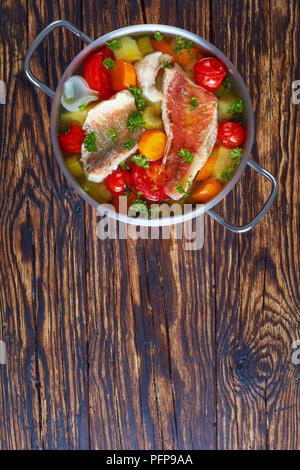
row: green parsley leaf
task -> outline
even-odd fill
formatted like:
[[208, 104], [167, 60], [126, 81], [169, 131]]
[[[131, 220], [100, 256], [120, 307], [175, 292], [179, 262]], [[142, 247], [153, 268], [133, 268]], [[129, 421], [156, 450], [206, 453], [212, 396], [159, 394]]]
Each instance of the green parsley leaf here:
[[231, 166], [225, 170], [221, 173], [221, 178], [226, 181], [229, 181], [231, 179], [234, 169], [234, 168], [235, 167]]
[[81, 104], [79, 107], [78, 105], [78, 110], [82, 111], [86, 109], [87, 107], [87, 103], [85, 103]]
[[128, 170], [129, 168], [129, 166], [125, 163], [127, 162], [121, 162], [119, 165], [122, 170]]
[[230, 78], [226, 75], [222, 82], [222, 84], [224, 88], [224, 90], [231, 90], [233, 85], [233, 84]]
[[96, 138], [94, 132], [90, 132], [85, 138], [83, 142], [85, 149], [86, 149], [90, 152], [95, 152], [96, 150]]
[[142, 156], [142, 154], [137, 154], [139, 155], [132, 156], [131, 159], [134, 162], [139, 166], [143, 168], [148, 169], [149, 167], [149, 162], [147, 158]]
[[114, 69], [115, 65], [115, 61], [114, 60], [110, 58], [107, 58], [103, 60], [102, 65], [108, 69], [110, 70]]
[[120, 50], [122, 47], [122, 45], [120, 41], [116, 38], [115, 38], [111, 41], [106, 43], [107, 46], [112, 50]]
[[140, 110], [144, 108], [146, 104], [146, 99], [144, 98], [142, 89], [140, 89], [136, 86], [133, 87], [129, 86], [129, 90], [133, 95], [135, 99], [138, 110]]
[[127, 121], [127, 127], [132, 133], [137, 128], [142, 128], [145, 124], [145, 123], [142, 118], [142, 113], [139, 111], [133, 111], [129, 116], [129, 117]]
[[240, 98], [235, 98], [235, 99], [231, 105], [227, 108], [227, 112], [228, 114], [241, 113], [243, 110], [243, 105], [244, 103], [242, 99]]
[[164, 37], [159, 31], [155, 31], [153, 35], [155, 40], [158, 41], [162, 41], [160, 40], [164, 39]]
[[128, 149], [129, 150], [131, 150], [135, 145], [134, 140], [131, 138], [127, 139], [126, 139], [124, 143], [124, 147]]
[[201, 114], [205, 114], [206, 112], [206, 108], [204, 107], [201, 112]]
[[187, 149], [183, 149], [185, 148], [178, 150], [178, 156], [182, 157], [183, 161], [185, 161], [191, 163], [193, 160], [194, 155]]
[[119, 138], [115, 130], [116, 129], [112, 129], [108, 131], [108, 133], [110, 140], [114, 142], [118, 141]]
[[195, 96], [193, 96], [189, 101], [191, 111], [195, 110], [199, 105], [199, 102], [197, 97]]
[[170, 62], [170, 61], [163, 60], [162, 68], [165, 69], [171, 69], [172, 67], [171, 63]]
[[181, 183], [178, 183], [175, 187], [176, 190], [185, 198], [189, 197], [189, 194], [186, 192]]
[[151, 205], [150, 209], [148, 211], [148, 218], [150, 219], [157, 218], [159, 214], [160, 210], [160, 209], [159, 205]]
[[238, 147], [234, 149], [230, 152], [230, 157], [237, 166], [240, 162], [241, 162], [243, 154], [243, 149]]
[[177, 54], [182, 54], [182, 52], [185, 48], [189, 53], [191, 49], [194, 45], [195, 44], [191, 41], [186, 40], [184, 39], [180, 36], [176, 36], [176, 41], [177, 45], [173, 50], [174, 53]]

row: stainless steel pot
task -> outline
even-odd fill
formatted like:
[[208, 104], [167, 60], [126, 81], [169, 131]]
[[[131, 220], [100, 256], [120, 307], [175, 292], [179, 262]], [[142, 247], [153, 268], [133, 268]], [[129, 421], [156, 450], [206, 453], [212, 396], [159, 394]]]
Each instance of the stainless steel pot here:
[[[254, 136], [254, 120], [251, 100], [243, 79], [228, 58], [209, 42], [190, 32], [172, 26], [160, 25], [135, 25], [119, 29], [109, 33], [93, 41], [68, 21], [61, 20], [52, 23], [43, 30], [36, 38], [29, 49], [24, 62], [24, 71], [31, 82], [53, 99], [51, 114], [51, 136], [56, 158], [65, 176], [78, 194], [91, 205], [97, 208], [99, 204], [87, 194], [69, 172], [65, 165], [63, 156], [58, 145], [57, 134], [57, 128], [58, 114], [63, 86], [66, 80], [79, 69], [89, 54], [114, 38], [126, 35], [137, 36], [148, 33], [150, 34], [158, 30], [167, 35], [179, 35], [194, 42], [202, 49], [221, 60], [225, 65], [234, 80], [237, 93], [241, 96], [246, 104], [244, 118], [247, 135], [243, 158], [236, 173], [232, 179], [214, 199], [205, 204], [200, 205], [196, 208], [185, 214], [159, 219], [135, 219], [126, 215], [117, 213], [106, 207], [106, 214], [118, 220], [136, 225], [153, 226], [159, 226], [175, 224], [189, 220], [206, 212], [225, 227], [236, 233], [242, 233], [251, 230], [260, 220], [272, 204], [278, 192], [278, 182], [273, 175], [249, 158]], [[30, 61], [34, 52], [43, 39], [52, 31], [59, 27], [65, 27], [89, 45], [79, 53], [70, 64], [63, 75], [55, 92], [37, 79], [30, 71]], [[245, 169], [247, 164], [258, 173], [265, 176], [272, 183], [272, 192], [264, 207], [250, 222], [243, 226], [236, 226], [227, 221], [211, 208], [217, 204], [231, 191]]]

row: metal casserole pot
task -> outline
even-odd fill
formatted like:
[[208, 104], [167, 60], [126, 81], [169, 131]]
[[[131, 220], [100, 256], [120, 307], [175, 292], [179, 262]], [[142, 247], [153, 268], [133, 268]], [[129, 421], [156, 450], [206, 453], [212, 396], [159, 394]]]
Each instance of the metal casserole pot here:
[[[243, 99], [245, 103], [244, 121], [246, 128], [246, 141], [244, 145], [244, 151], [243, 158], [235, 175], [216, 197], [207, 203], [199, 205], [188, 213], [159, 219], [135, 219], [126, 215], [117, 213], [108, 207], [105, 208], [105, 213], [115, 219], [131, 224], [149, 226], [164, 226], [183, 222], [196, 217], [205, 212], [231, 231], [241, 233], [251, 230], [260, 220], [272, 204], [278, 192], [278, 183], [275, 177], [257, 163], [249, 158], [254, 138], [254, 120], [251, 100], [245, 84], [239, 73], [225, 55], [209, 42], [190, 32], [172, 26], [162, 25], [135, 25], [119, 29], [109, 33], [93, 41], [68, 21], [61, 20], [52, 23], [43, 30], [36, 38], [29, 49], [24, 62], [24, 71], [31, 82], [53, 99], [51, 114], [51, 136], [56, 158], [67, 180], [78, 194], [91, 205], [96, 208], [100, 205], [87, 194], [69, 172], [65, 165], [63, 156], [59, 147], [57, 137], [57, 124], [61, 95], [65, 81], [79, 69], [91, 52], [103, 46], [106, 42], [118, 37], [126, 35], [137, 36], [159, 30], [169, 36], [180, 35], [186, 39], [191, 40], [207, 53], [220, 59], [233, 77], [236, 91]], [[52, 31], [59, 27], [65, 27], [89, 45], [79, 53], [70, 64], [63, 75], [55, 92], [37, 79], [30, 71], [30, 61], [34, 52], [43, 39]], [[264, 207], [250, 222], [243, 226], [236, 226], [228, 222], [211, 208], [217, 204], [231, 191], [245, 169], [247, 164], [258, 173], [265, 176], [272, 183], [272, 192]]]

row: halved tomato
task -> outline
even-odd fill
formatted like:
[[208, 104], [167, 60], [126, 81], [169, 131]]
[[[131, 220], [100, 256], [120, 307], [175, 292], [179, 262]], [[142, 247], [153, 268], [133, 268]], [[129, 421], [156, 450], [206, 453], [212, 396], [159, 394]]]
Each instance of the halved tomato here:
[[145, 199], [155, 202], [160, 202], [165, 199], [170, 199], [165, 193], [163, 189], [164, 180], [165, 176], [164, 170], [161, 164], [161, 161], [150, 161], [148, 170], [142, 167], [135, 164], [131, 168], [132, 181]]
[[100, 99], [109, 99], [113, 94], [111, 86], [111, 81], [110, 74], [109, 70], [102, 65], [102, 63], [107, 57], [108, 52], [106, 51], [103, 53], [101, 49], [98, 51], [90, 55], [85, 62], [83, 66], [83, 76], [86, 81], [91, 89], [98, 91]]

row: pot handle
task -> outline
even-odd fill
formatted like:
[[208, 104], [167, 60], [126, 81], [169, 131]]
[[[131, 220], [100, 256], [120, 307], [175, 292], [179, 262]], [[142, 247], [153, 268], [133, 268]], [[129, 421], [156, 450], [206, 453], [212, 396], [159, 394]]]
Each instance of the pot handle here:
[[211, 209], [206, 212], [222, 225], [231, 231], [237, 233], [244, 233], [249, 231], [256, 226], [264, 215], [268, 210], [275, 199], [277, 195], [279, 189], [279, 185], [277, 180], [272, 174], [262, 167], [257, 163], [250, 159], [247, 162], [248, 165], [258, 173], [264, 176], [271, 182], [272, 186], [272, 192], [269, 198], [264, 206], [261, 210], [250, 222], [245, 225], [241, 226], [236, 226], [227, 221], [220, 215]]
[[48, 34], [57, 28], [64, 27], [70, 31], [71, 31], [77, 36], [82, 39], [85, 43], [90, 44], [93, 40], [87, 36], [82, 32], [76, 28], [73, 24], [65, 20], [59, 20], [50, 24], [44, 29], [40, 32], [31, 45], [29, 49], [25, 58], [24, 65], [24, 71], [28, 79], [37, 87], [45, 93], [52, 99], [56, 93], [47, 86], [41, 82], [34, 76], [30, 70], [30, 64], [31, 58], [33, 54], [39, 45], [45, 38]]

